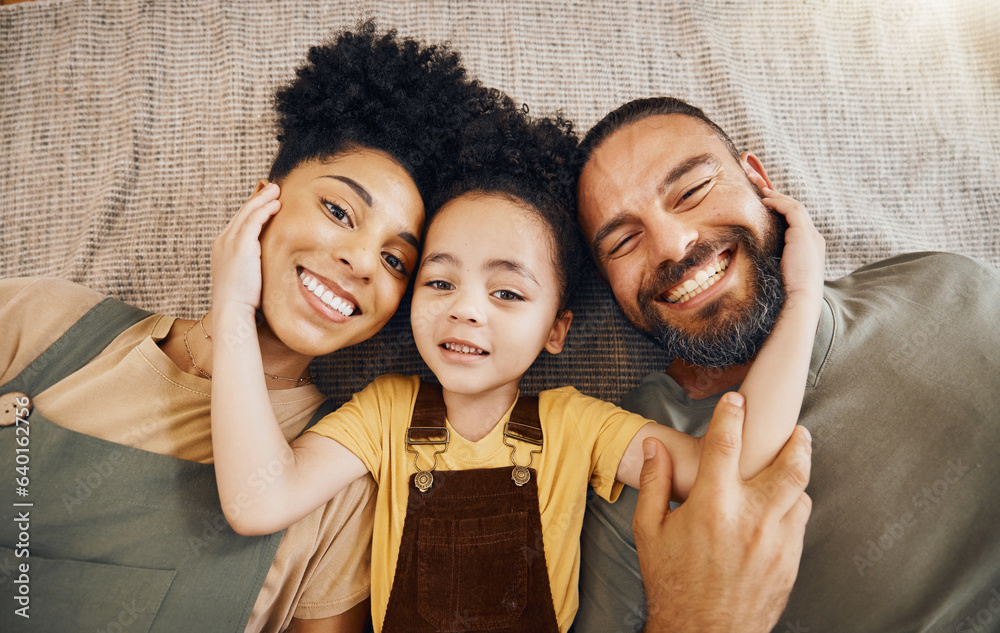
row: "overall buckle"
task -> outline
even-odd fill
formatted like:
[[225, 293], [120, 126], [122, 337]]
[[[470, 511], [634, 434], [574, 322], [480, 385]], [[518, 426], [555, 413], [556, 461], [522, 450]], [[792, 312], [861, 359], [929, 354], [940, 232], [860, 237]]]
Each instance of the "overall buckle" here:
[[[543, 441], [541, 429], [536, 427], [512, 421], [508, 421], [505, 425], [503, 435], [503, 443], [511, 449], [510, 459], [513, 466], [512, 479], [517, 486], [522, 486], [528, 483], [531, 477], [529, 469], [533, 463], [534, 456], [542, 451]], [[529, 452], [529, 462], [527, 466], [518, 465], [515, 460], [516, 446], [508, 442], [508, 438], [518, 440], [539, 447]]]
[[[433, 486], [433, 471], [437, 464], [437, 456], [447, 450], [450, 442], [450, 434], [448, 428], [436, 427], [408, 427], [405, 442], [405, 450], [414, 455], [413, 464], [417, 472], [414, 478], [414, 485], [421, 492], [425, 492]], [[419, 453], [411, 447], [425, 445], [441, 445], [445, 446], [432, 454], [433, 462], [429, 470], [423, 470], [418, 466]]]

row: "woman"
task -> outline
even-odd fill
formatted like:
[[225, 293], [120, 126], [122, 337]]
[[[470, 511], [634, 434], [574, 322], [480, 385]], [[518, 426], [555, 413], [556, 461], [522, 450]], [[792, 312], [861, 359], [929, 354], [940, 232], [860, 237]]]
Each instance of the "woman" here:
[[[254, 540], [233, 535], [227, 526], [215, 495], [209, 419], [213, 345], [211, 312], [196, 321], [144, 313], [62, 280], [11, 279], [0, 282], [0, 315], [5, 327], [0, 352], [0, 394], [9, 394], [11, 428], [0, 434], [5, 461], [13, 458], [18, 437], [30, 437], [30, 496], [12, 501], [31, 501], [30, 549], [19, 532], [8, 526], [0, 537], [12, 560], [29, 566], [29, 614], [39, 627], [103, 630], [136, 622], [158, 630], [359, 630], [367, 611], [372, 483], [365, 479], [281, 534]], [[378, 37], [371, 22], [325, 46], [314, 47], [293, 83], [278, 93], [279, 148], [267, 181], [262, 180], [248, 205], [269, 204], [277, 211], [261, 237], [263, 296], [255, 330], [239, 334], [258, 337], [264, 356], [264, 382], [286, 439], [297, 437], [325, 399], [311, 383], [310, 359], [368, 339], [394, 314], [415, 268], [424, 219], [423, 199], [434, 191], [434, 163], [450, 156], [455, 131], [494, 102], [487, 90], [466, 77], [455, 53], [388, 34]], [[21, 620], [5, 608], [0, 627]], [[261, 471], [258, 484], [266, 487], [268, 474]]]

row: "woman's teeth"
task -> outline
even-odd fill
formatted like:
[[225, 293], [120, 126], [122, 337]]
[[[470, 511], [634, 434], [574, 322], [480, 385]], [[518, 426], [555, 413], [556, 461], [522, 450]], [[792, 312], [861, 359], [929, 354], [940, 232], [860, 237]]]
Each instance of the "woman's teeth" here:
[[482, 355], [488, 354], [485, 351], [474, 347], [452, 343], [446, 343], [442, 346], [449, 351], [465, 354]]
[[325, 304], [348, 317], [352, 315], [356, 307], [348, 301], [336, 295], [316, 279], [301, 271], [299, 275], [302, 284]]
[[669, 303], [683, 303], [693, 298], [722, 278], [731, 260], [731, 255], [727, 252], [723, 257], [712, 262], [702, 269], [696, 272], [694, 276], [670, 291], [666, 299]]

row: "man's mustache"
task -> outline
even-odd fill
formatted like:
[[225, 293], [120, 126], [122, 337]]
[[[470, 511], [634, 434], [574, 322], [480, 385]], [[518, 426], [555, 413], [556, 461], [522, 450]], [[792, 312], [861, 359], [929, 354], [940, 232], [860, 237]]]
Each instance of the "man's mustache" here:
[[741, 227], [730, 227], [712, 238], [694, 245], [685, 258], [678, 262], [667, 261], [660, 264], [654, 273], [640, 288], [637, 299], [640, 305], [647, 305], [654, 301], [668, 290], [678, 284], [682, 278], [692, 270], [696, 270], [702, 268], [722, 250], [737, 242], [741, 246], [750, 244], [753, 237], [748, 229]]

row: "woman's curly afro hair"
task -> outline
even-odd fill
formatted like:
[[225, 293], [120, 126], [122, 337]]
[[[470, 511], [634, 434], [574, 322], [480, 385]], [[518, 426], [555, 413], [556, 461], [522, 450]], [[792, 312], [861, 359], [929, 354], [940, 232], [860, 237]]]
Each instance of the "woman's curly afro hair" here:
[[300, 164], [308, 160], [332, 158], [342, 153], [364, 148], [380, 150], [394, 158], [411, 174], [425, 200], [434, 192], [435, 166], [455, 153], [455, 135], [469, 120], [492, 108], [492, 93], [477, 81], [468, 78], [457, 53], [442, 45], [424, 45], [412, 39], [399, 37], [393, 29], [380, 36], [372, 19], [352, 31], [341, 32], [332, 42], [310, 48], [306, 63], [297, 69], [295, 79], [275, 94], [279, 147], [268, 178], [278, 182]]
[[587, 264], [588, 255], [575, 215], [575, 180], [579, 165], [578, 143], [571, 123], [560, 116], [548, 118], [531, 118], [525, 106], [517, 107], [507, 95], [493, 91], [493, 107], [461, 128], [459, 135], [459, 149], [456, 159], [440, 165], [438, 192], [429, 200], [428, 213], [432, 213], [449, 201], [464, 195], [501, 195], [534, 213], [548, 229], [553, 245], [553, 264], [560, 282], [560, 311], [566, 307]]

